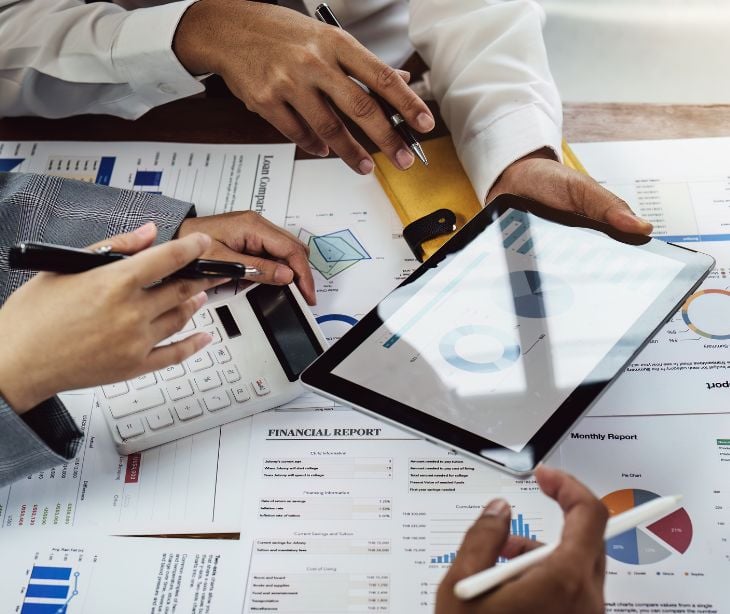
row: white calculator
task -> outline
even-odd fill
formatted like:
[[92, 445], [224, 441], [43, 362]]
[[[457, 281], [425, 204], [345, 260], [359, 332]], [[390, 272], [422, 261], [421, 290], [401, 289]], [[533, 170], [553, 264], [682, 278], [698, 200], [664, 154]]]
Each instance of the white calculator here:
[[212, 343], [182, 363], [129, 380], [99, 387], [98, 396], [118, 451], [127, 454], [162, 444], [287, 403], [303, 392], [298, 376], [328, 346], [308, 306], [294, 284], [282, 287], [256, 284], [233, 297], [209, 304], [194, 315], [185, 328], [167, 341], [174, 341], [195, 332], [209, 332], [213, 338]]

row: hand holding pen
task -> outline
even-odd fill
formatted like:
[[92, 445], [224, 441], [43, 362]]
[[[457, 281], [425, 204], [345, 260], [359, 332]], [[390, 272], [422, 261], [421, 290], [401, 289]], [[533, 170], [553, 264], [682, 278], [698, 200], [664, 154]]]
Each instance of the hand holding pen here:
[[[363, 88], [377, 103], [392, 126], [415, 155], [424, 165], [428, 166], [428, 160], [420, 144], [402, 116], [392, 105], [376, 92], [371, 91], [364, 84], [360, 84]], [[327, 4], [323, 3], [318, 6], [315, 12], [316, 18], [327, 24], [341, 29], [342, 27], [332, 11]]]
[[0, 376], [3, 397], [17, 413], [24, 413], [59, 392], [122, 381], [181, 362], [212, 341], [209, 334], [196, 332], [179, 341], [165, 345], [159, 344], [181, 330], [190, 318], [207, 301], [206, 290], [224, 282], [225, 278], [174, 279], [155, 285], [158, 280], [168, 278], [184, 264], [192, 262], [211, 246], [210, 236], [194, 232], [184, 238], [153, 246], [157, 231], [153, 224], [147, 224], [131, 233], [112, 237], [91, 247], [87, 255], [104, 246], [128, 257], [75, 274], [59, 275], [40, 273], [13, 293], [0, 310]]
[[607, 527], [608, 510], [589, 490], [575, 479], [560, 471], [541, 466], [535, 473], [538, 483], [545, 494], [557, 501], [565, 516], [560, 543], [544, 545], [526, 538], [509, 535], [513, 509], [506, 500], [498, 499], [491, 502], [466, 534], [457, 556], [440, 585], [437, 595], [436, 614], [491, 614], [497, 612], [516, 614], [600, 614], [604, 612], [603, 590], [606, 560], [604, 539], [666, 515], [677, 507], [677, 498], [668, 497], [655, 500], [612, 518]]

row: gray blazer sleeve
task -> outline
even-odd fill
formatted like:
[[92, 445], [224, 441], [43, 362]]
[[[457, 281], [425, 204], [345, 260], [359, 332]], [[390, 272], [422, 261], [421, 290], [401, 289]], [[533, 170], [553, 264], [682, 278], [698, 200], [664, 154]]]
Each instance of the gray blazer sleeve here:
[[152, 220], [158, 227], [158, 241], [163, 242], [171, 239], [186, 216], [194, 215], [194, 205], [155, 194], [118, 189], [44, 175], [13, 173], [0, 173], [0, 306], [11, 293], [31, 277], [30, 272], [8, 271], [7, 255], [9, 246], [21, 241], [37, 241], [77, 247], [82, 247], [120, 233], [128, 232]]
[[[30, 272], [9, 271], [7, 258], [9, 246], [20, 241], [39, 241], [81, 247], [136, 228], [148, 221], [155, 222], [159, 230], [159, 241], [170, 240], [186, 216], [194, 215], [194, 208], [191, 204], [153, 194], [121, 190], [42, 175], [0, 173], [0, 307], [15, 289], [30, 278]], [[59, 399], [51, 398], [22, 416], [17, 415], [0, 395], [0, 486], [35, 472], [67, 461], [75, 456], [82, 441], [82, 434]]]
[[76, 455], [83, 441], [83, 434], [58, 398], [49, 399], [20, 417], [7, 404], [0, 395], [0, 487], [38, 471], [67, 462]]

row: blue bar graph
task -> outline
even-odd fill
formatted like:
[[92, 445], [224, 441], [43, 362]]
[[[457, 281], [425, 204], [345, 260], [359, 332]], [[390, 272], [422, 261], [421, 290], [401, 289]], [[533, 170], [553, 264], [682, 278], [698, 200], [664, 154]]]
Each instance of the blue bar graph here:
[[69, 585], [36, 584], [29, 584], [26, 593], [26, 597], [33, 597], [53, 599], [65, 599], [68, 595], [69, 589], [70, 589]]
[[73, 589], [71, 585], [73, 569], [69, 567], [43, 566], [39, 565], [32, 568], [28, 585], [26, 589], [20, 614], [66, 614], [69, 602], [78, 594], [78, 586], [79, 572], [73, 573]]
[[111, 178], [116, 160], [116, 157], [101, 157], [95, 181], [96, 184], [110, 186]]
[[517, 518], [513, 518], [511, 521], [511, 534], [517, 536], [523, 537], [532, 540], [536, 540], [537, 536], [530, 531], [530, 525], [524, 521], [523, 513], [518, 513]]
[[[513, 210], [500, 220], [500, 227], [503, 233], [514, 224], [518, 224], [508, 235], [503, 238], [503, 245], [506, 250], [511, 247], [530, 229], [530, 223], [526, 213], [518, 210]], [[525, 255], [531, 252], [533, 247], [533, 243], [532, 239], [528, 237], [526, 241], [519, 246], [516, 250], [517, 252]]]
[[25, 160], [21, 158], [0, 158], [0, 172], [10, 172], [22, 163]]
[[48, 580], [69, 580], [72, 572], [72, 568], [62, 567], [34, 566], [31, 575], [31, 579]]
[[24, 603], [20, 614], [66, 614], [67, 610], [67, 606], [65, 604], [41, 603]]
[[162, 176], [162, 171], [136, 171], [134, 182], [133, 186], [137, 188], [160, 187]]
[[451, 552], [445, 554], [431, 557], [431, 564], [448, 564], [453, 563], [456, 557], [457, 552]]

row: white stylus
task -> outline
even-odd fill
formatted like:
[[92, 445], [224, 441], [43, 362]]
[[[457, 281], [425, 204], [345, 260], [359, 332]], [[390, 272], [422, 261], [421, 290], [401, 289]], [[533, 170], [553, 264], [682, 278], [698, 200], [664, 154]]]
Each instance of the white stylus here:
[[[502, 565], [490, 568], [459, 581], [454, 588], [454, 595], [463, 600], [468, 600], [488, 591], [547, 557], [558, 547], [559, 542], [542, 546], [519, 556]], [[662, 517], [676, 508], [682, 495], [657, 498], [613, 517], [608, 520], [604, 535], [604, 540], [608, 540], [642, 524]]]

